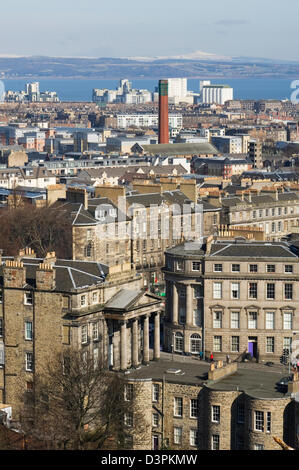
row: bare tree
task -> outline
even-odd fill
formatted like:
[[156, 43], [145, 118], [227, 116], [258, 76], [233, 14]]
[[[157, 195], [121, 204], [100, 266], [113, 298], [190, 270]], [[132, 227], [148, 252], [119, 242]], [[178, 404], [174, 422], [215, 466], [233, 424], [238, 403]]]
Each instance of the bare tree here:
[[28, 247], [32, 248], [39, 257], [43, 257], [49, 252], [55, 251], [58, 257], [65, 258], [70, 258], [72, 254], [72, 226], [71, 221], [68, 215], [65, 211], [46, 206], [41, 208], [28, 204], [21, 206], [2, 209], [0, 215], [0, 245], [6, 255], [11, 256], [15, 256], [19, 250]]
[[125, 417], [134, 412], [134, 401], [123, 401], [127, 382], [123, 376], [105, 369], [99, 364], [95, 364], [93, 357], [88, 353], [66, 351], [56, 355], [54, 359], [45, 369], [43, 373], [35, 377], [34, 387], [29, 400], [27, 392], [27, 398], [22, 415], [21, 426], [27, 436], [38, 437], [44, 441], [49, 449], [53, 448], [78, 450], [87, 449], [116, 448], [129, 448], [127, 437], [130, 423], [126, 423]]

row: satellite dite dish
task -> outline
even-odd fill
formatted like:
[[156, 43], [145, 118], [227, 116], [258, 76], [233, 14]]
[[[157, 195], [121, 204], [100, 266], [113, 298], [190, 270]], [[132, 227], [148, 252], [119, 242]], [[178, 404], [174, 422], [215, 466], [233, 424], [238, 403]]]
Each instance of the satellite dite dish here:
[[5, 94], [5, 86], [3, 81], [1, 79], [0, 82], [0, 103], [4, 102]]

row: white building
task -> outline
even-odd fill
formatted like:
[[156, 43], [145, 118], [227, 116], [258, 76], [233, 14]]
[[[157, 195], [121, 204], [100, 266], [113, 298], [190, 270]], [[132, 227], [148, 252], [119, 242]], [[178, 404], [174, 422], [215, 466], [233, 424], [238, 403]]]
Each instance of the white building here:
[[94, 88], [92, 95], [92, 101], [98, 103], [120, 103], [120, 102], [128, 104], [140, 104], [147, 103], [152, 101], [152, 94], [150, 91], [142, 89], [132, 89], [132, 83], [126, 79], [120, 80], [118, 88], [114, 90], [104, 89], [100, 89]]
[[[140, 113], [136, 114], [121, 114], [117, 115], [117, 127], [121, 129], [122, 128], [124, 129], [130, 127], [130, 126], [141, 127], [157, 128], [159, 120], [158, 114], [153, 114]], [[181, 129], [183, 126], [183, 118], [181, 114], [169, 114], [169, 129]]]
[[226, 101], [233, 100], [233, 88], [228, 85], [214, 85], [211, 84], [207, 85], [203, 85], [201, 92], [201, 104], [215, 104], [224, 105]]
[[170, 104], [176, 105], [181, 103], [194, 104], [194, 97], [192, 93], [187, 91], [187, 78], [168, 78], [168, 100]]

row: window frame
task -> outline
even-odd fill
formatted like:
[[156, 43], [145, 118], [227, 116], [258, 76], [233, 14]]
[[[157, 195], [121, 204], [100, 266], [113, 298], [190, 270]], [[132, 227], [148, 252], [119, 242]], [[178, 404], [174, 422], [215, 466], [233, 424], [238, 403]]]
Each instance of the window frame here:
[[173, 412], [173, 416], [175, 417], [182, 418], [183, 416], [183, 398], [181, 397], [174, 397], [173, 407], [174, 405]]

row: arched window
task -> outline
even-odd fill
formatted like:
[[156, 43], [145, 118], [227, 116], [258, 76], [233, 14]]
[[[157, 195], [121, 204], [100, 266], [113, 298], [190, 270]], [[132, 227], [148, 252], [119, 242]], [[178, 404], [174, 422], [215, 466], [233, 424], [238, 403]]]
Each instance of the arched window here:
[[93, 254], [93, 245], [90, 241], [85, 247], [85, 257], [87, 258], [91, 258]]
[[198, 354], [201, 350], [201, 339], [200, 335], [196, 334], [192, 334], [190, 337], [190, 352], [196, 354]]
[[179, 352], [183, 352], [184, 347], [184, 343], [183, 334], [179, 332], [176, 332], [174, 335], [174, 351]]

